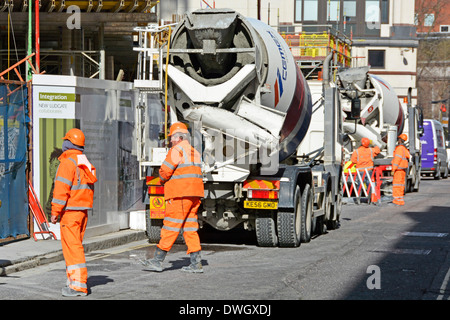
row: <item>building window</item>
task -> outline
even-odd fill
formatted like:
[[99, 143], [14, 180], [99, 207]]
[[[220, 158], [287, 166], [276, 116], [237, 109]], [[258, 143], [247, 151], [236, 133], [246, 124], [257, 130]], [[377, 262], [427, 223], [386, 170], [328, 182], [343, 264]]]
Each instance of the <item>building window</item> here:
[[301, 22], [302, 20], [302, 0], [296, 0], [295, 3], [295, 14], [294, 21], [297, 22]]
[[340, 15], [340, 0], [332, 0], [327, 3], [327, 21], [339, 21]]
[[348, 17], [356, 17], [356, 0], [352, 0], [348, 1], [348, 0], [343, 2], [343, 16]]
[[379, 23], [380, 21], [380, 8], [379, 1], [377, 0], [371, 1], [367, 0], [366, 2], [365, 11], [365, 20], [366, 22]]
[[381, 0], [381, 23], [389, 23], [389, 0]]
[[450, 26], [448, 25], [441, 25], [440, 28], [440, 32], [446, 33], [450, 32], [449, 30]]
[[305, 0], [304, 3], [304, 15], [303, 20], [306, 21], [317, 21], [318, 17], [318, 0]]
[[333, 27], [346, 34], [358, 37], [367, 37], [365, 36], [375, 37], [380, 36], [381, 24], [389, 23], [389, 0], [294, 0], [294, 21], [297, 23], [302, 23], [306, 25], [311, 29], [314, 24], [317, 31], [322, 30], [319, 25], [328, 25], [332, 23]]
[[424, 25], [425, 27], [429, 27], [433, 26], [435, 18], [434, 14], [425, 14], [424, 17]]
[[368, 50], [368, 64], [369, 64], [371, 68], [378, 69], [384, 69], [385, 67], [385, 50]]
[[318, 19], [318, 0], [296, 0], [295, 3], [295, 14], [294, 21], [300, 23], [304, 21], [317, 21]]

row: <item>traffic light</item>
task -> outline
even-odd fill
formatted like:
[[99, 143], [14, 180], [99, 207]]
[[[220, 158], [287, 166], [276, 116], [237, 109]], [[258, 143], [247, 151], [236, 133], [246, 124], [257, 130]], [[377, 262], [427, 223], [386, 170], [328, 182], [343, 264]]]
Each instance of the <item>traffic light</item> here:
[[441, 104], [440, 108], [441, 112], [445, 113], [447, 111], [446, 108], [445, 104]]

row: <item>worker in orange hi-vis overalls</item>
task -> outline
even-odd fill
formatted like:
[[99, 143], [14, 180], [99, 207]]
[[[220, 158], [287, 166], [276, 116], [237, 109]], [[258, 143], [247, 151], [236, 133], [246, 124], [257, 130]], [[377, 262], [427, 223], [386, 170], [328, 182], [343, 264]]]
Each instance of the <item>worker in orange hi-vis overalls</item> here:
[[[361, 146], [353, 152], [350, 161], [355, 164], [356, 170], [358, 170], [361, 177], [361, 179], [364, 175], [364, 180], [367, 186], [368, 185], [371, 177], [374, 166], [374, 159], [380, 152], [379, 146], [370, 147], [370, 140], [365, 137], [361, 139]], [[368, 176], [365, 172], [366, 168], [367, 169]], [[358, 186], [360, 181], [357, 181]]]
[[167, 252], [171, 249], [179, 234], [183, 229], [183, 236], [188, 249], [186, 254], [190, 254], [190, 265], [181, 269], [187, 272], [202, 273], [201, 254], [200, 240], [197, 231], [199, 226], [197, 218], [197, 212], [201, 204], [201, 200], [204, 196], [204, 188], [201, 167], [201, 157], [198, 151], [193, 148], [189, 142], [189, 132], [185, 124], [178, 122], [171, 126], [169, 134], [171, 141], [172, 147], [169, 151], [159, 171], [160, 180], [164, 187], [164, 195], [166, 203], [166, 210], [161, 231], [161, 238], [157, 246], [153, 259], [149, 259], [144, 262], [146, 271], [163, 271], [162, 263], [166, 256]]
[[404, 195], [405, 183], [406, 171], [408, 167], [410, 155], [409, 151], [404, 144], [407, 139], [407, 134], [401, 134], [398, 138], [398, 144], [394, 151], [394, 155], [393, 159], [391, 163], [392, 164], [393, 184], [393, 199], [392, 203], [396, 205], [404, 205]]
[[88, 161], [87, 157], [83, 154], [85, 143], [85, 136], [81, 130], [74, 128], [69, 130], [63, 139], [62, 154], [59, 158], [60, 162], [55, 178], [53, 197], [52, 201], [51, 222], [55, 224], [60, 216], [60, 226], [62, 250], [66, 265], [67, 283], [66, 287], [62, 287], [62, 296], [84, 296], [88, 294], [87, 281], [87, 271], [84, 250], [82, 243], [87, 223], [87, 210], [93, 209], [94, 184], [97, 180], [94, 166]]

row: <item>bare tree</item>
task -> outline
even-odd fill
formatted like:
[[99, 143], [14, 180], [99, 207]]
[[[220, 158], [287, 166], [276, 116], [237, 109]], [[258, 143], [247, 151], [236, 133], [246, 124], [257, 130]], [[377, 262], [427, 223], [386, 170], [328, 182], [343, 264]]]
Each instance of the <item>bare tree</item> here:
[[[418, 26], [419, 36], [418, 61], [417, 74], [418, 98], [418, 103], [424, 107], [425, 117], [440, 119], [439, 106], [430, 102], [445, 99], [449, 97], [450, 76], [449, 72], [450, 54], [450, 38], [442, 34], [436, 33], [436, 26], [443, 24], [448, 24], [446, 13], [450, 8], [450, 3], [446, 0], [416, 0], [416, 21]], [[425, 26], [425, 21], [429, 22], [429, 26]]]

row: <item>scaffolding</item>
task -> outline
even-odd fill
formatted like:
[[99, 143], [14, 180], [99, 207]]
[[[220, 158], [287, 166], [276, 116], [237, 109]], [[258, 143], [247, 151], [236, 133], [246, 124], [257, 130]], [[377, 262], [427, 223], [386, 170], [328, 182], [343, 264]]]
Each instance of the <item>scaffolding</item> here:
[[322, 32], [296, 32], [292, 33], [282, 32], [281, 35], [287, 43], [298, 65], [307, 79], [321, 79], [323, 60], [332, 52], [334, 52], [333, 61], [333, 66], [334, 70], [340, 67], [351, 67], [351, 56], [352, 40], [344, 34], [330, 26], [320, 26], [326, 29]]

